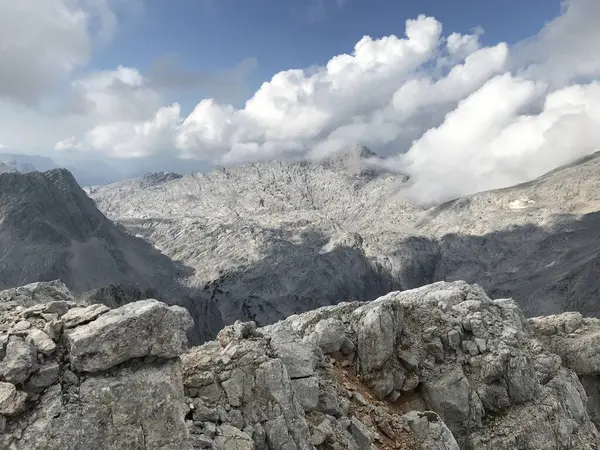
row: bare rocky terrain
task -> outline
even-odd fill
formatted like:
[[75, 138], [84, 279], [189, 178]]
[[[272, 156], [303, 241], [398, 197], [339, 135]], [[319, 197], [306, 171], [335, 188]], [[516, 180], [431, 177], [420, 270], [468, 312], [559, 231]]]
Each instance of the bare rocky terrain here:
[[597, 293], [598, 254], [600, 243], [598, 212], [600, 158], [597, 154], [523, 185], [473, 195], [430, 208], [408, 201], [411, 183], [407, 176], [379, 172], [368, 162], [377, 156], [360, 147], [320, 162], [271, 162], [224, 168], [201, 174], [153, 174], [140, 179], [87, 189], [99, 209], [130, 232], [147, 240], [163, 253], [195, 270], [189, 283], [205, 288], [206, 295], [216, 300], [226, 323], [250, 319], [266, 324], [309, 309], [346, 300], [370, 300], [393, 290], [405, 290], [441, 280], [464, 280], [481, 284], [492, 296], [513, 297], [529, 316], [577, 310], [590, 315], [600, 315]]
[[[195, 317], [203, 316], [193, 337], [196, 342], [214, 335], [222, 325], [218, 311], [211, 312], [210, 304], [182, 282], [192, 271], [180, 263], [176, 263], [143, 240], [135, 237], [106, 218], [96, 207], [66, 169], [54, 169], [45, 173], [0, 173], [0, 290], [38, 281], [60, 280], [76, 293], [84, 295], [98, 302], [112, 302], [116, 296], [122, 302], [148, 297], [147, 291], [166, 300], [187, 306]], [[112, 296], [106, 296], [112, 284]]]
[[359, 148], [320, 162], [274, 162], [221, 169], [205, 174], [155, 173], [136, 180], [88, 189], [89, 198], [67, 170], [0, 174], [0, 274], [0, 386], [0, 448], [14, 450], [86, 450], [90, 448], [142, 450], [514, 450], [596, 450], [600, 449], [600, 323], [596, 292], [598, 155], [591, 157], [518, 187], [478, 194], [429, 208], [409, 202], [407, 194], [413, 181], [404, 175], [378, 172], [368, 149]]
[[370, 303], [353, 302], [322, 308], [259, 329], [254, 322], [238, 322], [223, 329], [216, 339], [198, 347], [186, 348], [186, 332], [193, 322], [186, 309], [147, 298], [112, 309], [102, 304], [82, 305], [61, 282], [32, 284], [0, 293], [0, 448], [22, 450], [86, 450], [91, 448], [141, 450], [295, 450], [461, 450], [591, 450], [600, 448], [600, 435], [597, 430], [600, 405], [599, 319], [587, 319], [576, 313], [526, 320], [512, 299], [491, 300], [480, 287], [460, 282], [438, 283], [410, 291], [390, 293]]

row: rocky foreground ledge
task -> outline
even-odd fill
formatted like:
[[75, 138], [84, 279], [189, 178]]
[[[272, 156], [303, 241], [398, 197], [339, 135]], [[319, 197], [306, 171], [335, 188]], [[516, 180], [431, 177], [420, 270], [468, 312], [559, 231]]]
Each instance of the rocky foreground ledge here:
[[186, 350], [186, 330], [193, 324], [185, 309], [146, 299], [111, 310], [103, 305], [80, 305], [60, 282], [34, 284], [0, 293], [0, 449], [54, 450], [123, 449], [131, 450], [254, 449], [291, 450], [316, 449], [475, 449], [497, 450], [522, 449], [600, 449], [600, 436], [596, 428], [600, 414], [600, 321], [571, 313], [526, 321], [512, 300], [490, 300], [480, 287], [461, 282], [439, 283], [410, 291], [389, 294], [371, 303], [346, 303], [309, 312], [258, 330], [253, 323], [237, 323], [220, 331], [218, 340]]

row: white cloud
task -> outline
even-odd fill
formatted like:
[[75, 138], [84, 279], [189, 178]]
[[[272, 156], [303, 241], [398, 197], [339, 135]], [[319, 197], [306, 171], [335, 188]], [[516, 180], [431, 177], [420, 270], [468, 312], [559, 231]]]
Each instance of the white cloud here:
[[[125, 6], [120, 4], [125, 0], [20, 0], [16, 1], [2, 0], [0, 4], [0, 97], [27, 104], [35, 104], [51, 89], [77, 68], [84, 66], [89, 61], [96, 37], [106, 42], [115, 34], [118, 23], [118, 19], [113, 6]], [[130, 0], [125, 8], [130, 9], [138, 4], [138, 0]]]
[[600, 58], [598, 58], [598, 51], [600, 40], [600, 29], [598, 25], [600, 18], [600, 2], [596, 0], [562, 0], [563, 14], [548, 23], [537, 35], [518, 44], [513, 50], [513, 59], [512, 64], [515, 71], [529, 77], [544, 79], [550, 82], [556, 87], [581, 78], [595, 78], [600, 76]]
[[101, 122], [110, 121], [143, 121], [152, 117], [161, 105], [162, 97], [159, 92], [148, 86], [148, 80], [135, 69], [121, 66], [114, 70], [95, 72], [72, 82], [71, 106], [75, 112], [92, 116], [96, 120]]
[[75, 67], [85, 64], [90, 56], [91, 43], [87, 28], [88, 16], [78, 3], [68, 0], [39, 1], [35, 0], [0, 1], [0, 95], [22, 102], [33, 103], [61, 77], [72, 71]]
[[[121, 158], [196, 158], [220, 165], [273, 158], [320, 157], [343, 146], [362, 143], [393, 158], [385, 162], [388, 167], [411, 174], [415, 183], [413, 193], [422, 201], [439, 201], [470, 192], [522, 182], [584, 154], [600, 149], [600, 89], [596, 81], [600, 78], [600, 64], [594, 54], [600, 46], [600, 3], [596, 0], [567, 0], [562, 13], [536, 35], [512, 47], [504, 43], [484, 47], [480, 39], [484, 30], [476, 29], [470, 34], [450, 33], [443, 37], [441, 24], [433, 18], [422, 16], [406, 22], [405, 37], [361, 38], [351, 53], [334, 56], [323, 67], [282, 71], [260, 87], [240, 109], [213, 98], [202, 99], [189, 115], [183, 115], [178, 103], [170, 105], [163, 93], [165, 85], [203, 83], [214, 78], [205, 74], [176, 73], [168, 67], [145, 75], [130, 66], [89, 74], [72, 81], [72, 105], [80, 114], [64, 125], [56, 149]], [[96, 32], [108, 37], [115, 33], [116, 16], [109, 0], [51, 0], [31, 22], [38, 25], [32, 38], [23, 45], [33, 53], [25, 58], [11, 46], [10, 60], [0, 60], [0, 68], [13, 59], [23, 72], [27, 66], [37, 68], [18, 80], [12, 76], [13, 89], [6, 89], [0, 73], [0, 94], [24, 101], [34, 101], [56, 79], [86, 62], [90, 55], [90, 25], [94, 20], [103, 25]], [[31, 0], [0, 5], [0, 26], [9, 11], [15, 21], [23, 21], [35, 3]], [[31, 112], [20, 116], [26, 124], [38, 119], [45, 139], [58, 133], [51, 120], [34, 118]], [[16, 142], [6, 132], [21, 127], [10, 119], [0, 124], [0, 138], [4, 144]], [[45, 61], [40, 39], [47, 40], [56, 57]], [[41, 55], [42, 59], [32, 61], [31, 55]], [[0, 115], [8, 110], [0, 104]]]
[[537, 177], [556, 167], [600, 149], [600, 84], [575, 85], [554, 91], [547, 95], [543, 108], [537, 115], [519, 114], [545, 92], [545, 83], [525, 80], [507, 74], [495, 78], [469, 97], [447, 116], [443, 124], [426, 132], [422, 138], [414, 144], [408, 153], [400, 157], [396, 164], [415, 176], [415, 184], [412, 188], [412, 195], [423, 201], [437, 201], [446, 200], [468, 192], [474, 192], [511, 185]]

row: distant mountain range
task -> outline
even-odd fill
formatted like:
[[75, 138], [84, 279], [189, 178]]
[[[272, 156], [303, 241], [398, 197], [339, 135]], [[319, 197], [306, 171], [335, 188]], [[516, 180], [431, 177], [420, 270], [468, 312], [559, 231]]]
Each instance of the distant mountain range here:
[[410, 203], [402, 194], [413, 182], [406, 176], [362, 170], [361, 158], [375, 156], [367, 149], [358, 147], [321, 162], [270, 162], [237, 166], [183, 176], [159, 177], [157, 182], [149, 183], [144, 179], [125, 181], [89, 190], [89, 194], [105, 214], [135, 234], [143, 236], [169, 257], [195, 269], [190, 282], [204, 287], [209, 297], [216, 299], [226, 322], [249, 318], [264, 324], [316, 307], [346, 300], [369, 300], [393, 290], [405, 290], [441, 280], [464, 280], [481, 284], [493, 297], [513, 296], [529, 316], [575, 309], [587, 314], [600, 315], [597, 293], [600, 286], [595, 276], [600, 265], [600, 158], [597, 154], [531, 182], [511, 188], [475, 194], [430, 209]]

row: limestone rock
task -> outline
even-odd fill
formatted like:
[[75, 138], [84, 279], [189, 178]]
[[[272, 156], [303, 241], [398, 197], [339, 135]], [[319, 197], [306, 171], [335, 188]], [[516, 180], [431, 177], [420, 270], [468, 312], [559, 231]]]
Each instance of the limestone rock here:
[[31, 376], [26, 385], [27, 388], [33, 390], [38, 390], [43, 389], [53, 384], [57, 381], [59, 376], [60, 368], [59, 364], [55, 361], [51, 361], [41, 367], [36, 373]]
[[105, 370], [128, 359], [146, 356], [155, 356], [163, 358], [171, 358], [180, 354], [188, 344], [185, 332], [192, 324], [191, 318], [186, 310], [177, 306], [168, 306], [155, 300], [144, 300], [128, 304], [105, 313], [92, 322], [67, 331], [70, 363], [77, 371], [94, 372]]
[[46, 333], [36, 328], [32, 328], [29, 332], [26, 339], [27, 342], [33, 344], [38, 351], [47, 356], [52, 354], [56, 349], [56, 345], [50, 337]]
[[96, 304], [86, 307], [79, 307], [71, 309], [61, 317], [65, 328], [72, 328], [82, 324], [90, 322], [111, 309], [102, 304]]
[[0, 382], [0, 414], [8, 416], [12, 416], [21, 412], [24, 411], [27, 394], [23, 392], [18, 391], [12, 383]]
[[0, 363], [0, 378], [11, 383], [18, 384], [24, 382], [37, 367], [37, 356], [35, 348], [20, 337], [16, 336], [10, 336], [8, 342], [6, 349], [6, 355]]
[[455, 438], [438, 415], [432, 411], [418, 412], [420, 411], [411, 411], [402, 417], [407, 423], [414, 435], [419, 450], [460, 450]]

